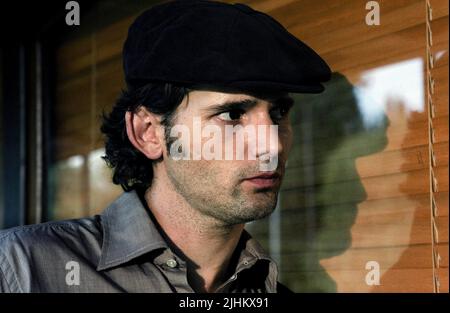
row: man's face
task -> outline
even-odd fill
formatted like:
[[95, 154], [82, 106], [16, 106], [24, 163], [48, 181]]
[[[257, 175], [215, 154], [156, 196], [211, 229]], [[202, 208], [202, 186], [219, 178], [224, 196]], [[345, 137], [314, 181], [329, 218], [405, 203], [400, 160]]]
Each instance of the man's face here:
[[[292, 144], [292, 131], [288, 116], [289, 110], [292, 105], [292, 99], [286, 94], [281, 93], [261, 96], [204, 91], [191, 91], [176, 110], [172, 126], [181, 125], [190, 133], [176, 133], [167, 143], [164, 153], [164, 161], [167, 174], [176, 191], [195, 209], [206, 215], [214, 218], [222, 225], [236, 225], [265, 217], [275, 210], [278, 193], [285, 168], [285, 163]], [[241, 145], [237, 144], [238, 134], [234, 133], [230, 136], [225, 135], [231, 128], [238, 125], [254, 130], [255, 138], [244, 132], [244, 139]], [[178, 152], [182, 146], [184, 158], [176, 161], [170, 147], [176, 139], [182, 145], [177, 147]], [[264, 156], [276, 161], [271, 168], [262, 170], [262, 160]], [[221, 136], [217, 131], [202, 138], [197, 129], [205, 130], [205, 127], [221, 131]], [[214, 159], [204, 157], [205, 150], [212, 152], [219, 152]], [[231, 160], [225, 156], [226, 151], [233, 151]], [[236, 159], [239, 152], [244, 154], [244, 159]], [[251, 160], [250, 151], [255, 151], [255, 158]], [[195, 144], [195, 136], [200, 139]], [[168, 138], [170, 129], [165, 133]], [[257, 150], [252, 150], [256, 143]], [[211, 142], [217, 144], [212, 148]], [[211, 140], [215, 135], [215, 141]]]

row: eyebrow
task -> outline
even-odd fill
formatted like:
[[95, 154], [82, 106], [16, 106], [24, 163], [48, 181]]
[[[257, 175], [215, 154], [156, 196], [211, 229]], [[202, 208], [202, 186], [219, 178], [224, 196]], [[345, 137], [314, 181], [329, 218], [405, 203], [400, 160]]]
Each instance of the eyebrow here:
[[225, 112], [233, 110], [241, 109], [242, 110], [247, 110], [257, 105], [258, 101], [255, 99], [243, 99], [245, 100], [229, 101], [220, 104], [216, 104], [211, 106], [206, 109], [207, 112], [215, 113], [220, 112]]
[[[213, 105], [207, 108], [205, 111], [212, 113], [225, 112], [233, 110], [238, 110], [238, 109], [246, 111], [250, 109], [258, 104], [258, 99], [243, 99], [245, 100], [229, 101], [219, 104]], [[289, 96], [285, 96], [277, 98], [268, 100], [272, 107], [284, 106], [291, 107], [294, 102], [293, 98]]]

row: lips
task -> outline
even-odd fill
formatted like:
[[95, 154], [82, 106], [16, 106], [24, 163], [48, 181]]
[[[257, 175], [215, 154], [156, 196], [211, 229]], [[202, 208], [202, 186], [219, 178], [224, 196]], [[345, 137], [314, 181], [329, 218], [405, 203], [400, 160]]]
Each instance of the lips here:
[[273, 172], [269, 173], [264, 173], [244, 179], [245, 182], [247, 182], [255, 187], [260, 188], [268, 188], [275, 187], [279, 184], [280, 180], [280, 176], [281, 175], [276, 172]]

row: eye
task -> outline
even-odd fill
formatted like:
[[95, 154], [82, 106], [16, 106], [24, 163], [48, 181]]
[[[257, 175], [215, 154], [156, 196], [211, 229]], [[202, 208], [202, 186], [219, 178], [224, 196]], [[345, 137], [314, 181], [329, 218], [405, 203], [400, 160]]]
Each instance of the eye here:
[[271, 116], [276, 120], [280, 120], [287, 116], [291, 108], [291, 106], [289, 105], [280, 105], [271, 110]]
[[240, 119], [245, 112], [243, 110], [235, 109], [236, 110], [232, 110], [220, 113], [218, 116], [218, 118], [224, 121], [235, 121]]

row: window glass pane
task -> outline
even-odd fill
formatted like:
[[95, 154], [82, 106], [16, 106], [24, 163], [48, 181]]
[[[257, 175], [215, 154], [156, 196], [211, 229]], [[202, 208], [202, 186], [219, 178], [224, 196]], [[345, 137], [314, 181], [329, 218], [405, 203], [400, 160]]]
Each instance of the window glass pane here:
[[157, 1], [145, 1], [133, 2], [116, 0], [114, 1], [100, 1], [83, 12], [83, 20], [80, 26], [70, 28], [64, 36], [56, 49], [56, 85], [55, 104], [53, 108], [52, 139], [53, 154], [51, 156], [51, 165], [48, 172], [48, 206], [46, 214], [48, 219], [59, 219], [74, 218], [98, 214], [122, 192], [121, 186], [112, 185], [111, 172], [101, 158], [104, 154], [103, 139], [100, 132], [101, 118], [103, 112], [109, 112], [124, 85], [123, 78], [121, 51], [129, 26], [139, 12]]
[[[402, 291], [433, 291], [439, 284], [436, 279], [441, 279], [440, 290], [448, 290], [448, 153], [443, 150], [448, 148], [448, 86], [448, 69], [443, 69], [448, 63], [448, 1], [429, 1], [433, 8], [433, 20], [429, 22], [433, 35], [433, 44], [430, 48], [426, 32], [426, 7], [424, 1], [377, 1], [381, 9], [381, 23], [377, 26], [366, 25], [365, 17], [369, 10], [365, 10], [366, 1], [331, 2], [273, 1], [250, 2], [253, 7], [266, 11], [277, 19], [293, 33], [313, 47], [329, 64], [335, 73], [321, 95], [295, 95], [296, 103], [292, 117], [294, 127], [295, 143], [288, 162], [287, 174], [280, 194], [279, 209], [268, 221], [258, 221], [248, 226], [279, 261], [282, 281], [296, 291], [363, 292]], [[428, 97], [431, 91], [428, 85], [430, 75], [434, 76], [435, 84], [433, 97], [435, 114], [431, 121], [435, 140], [429, 138]], [[441, 209], [436, 218], [431, 220], [432, 211], [430, 201], [432, 197]], [[432, 193], [430, 181], [430, 168], [434, 171], [438, 188]], [[431, 142], [437, 163], [433, 166], [429, 162], [429, 148]], [[429, 70], [427, 48], [434, 54], [434, 67]], [[379, 268], [379, 282], [373, 275]], [[432, 258], [440, 259], [440, 269]], [[436, 242], [435, 232], [439, 233], [440, 241]]]

